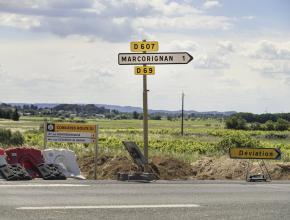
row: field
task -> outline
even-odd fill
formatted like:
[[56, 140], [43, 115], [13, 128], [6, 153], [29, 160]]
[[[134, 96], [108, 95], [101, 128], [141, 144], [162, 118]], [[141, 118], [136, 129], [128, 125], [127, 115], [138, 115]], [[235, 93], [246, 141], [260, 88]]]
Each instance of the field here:
[[[273, 131], [238, 131], [225, 129], [224, 124], [221, 120], [211, 119], [198, 119], [194, 120], [186, 120], [184, 126], [184, 137], [180, 133], [180, 121], [154, 120], [149, 120], [149, 157], [159, 155], [173, 157], [191, 163], [203, 156], [209, 156], [213, 157], [227, 155], [229, 147], [277, 147], [281, 148], [283, 154], [282, 159], [285, 163], [290, 161], [290, 131], [281, 132]], [[100, 129], [99, 136], [99, 142], [100, 150], [102, 155], [127, 155], [122, 145], [122, 141], [128, 140], [136, 142], [142, 148], [143, 135], [142, 124], [142, 120], [96, 120], [88, 119], [86, 123], [94, 123], [98, 124]], [[20, 121], [16, 122], [9, 120], [0, 120], [0, 128], [4, 128], [14, 130], [18, 130], [25, 135], [25, 146], [35, 146], [39, 148], [43, 148], [43, 124], [44, 118], [38, 117], [21, 117]], [[48, 143], [48, 147], [69, 148], [73, 150], [81, 157], [85, 155], [92, 155], [94, 151], [93, 145], [70, 144]], [[55, 118], [49, 120], [59, 120]]]

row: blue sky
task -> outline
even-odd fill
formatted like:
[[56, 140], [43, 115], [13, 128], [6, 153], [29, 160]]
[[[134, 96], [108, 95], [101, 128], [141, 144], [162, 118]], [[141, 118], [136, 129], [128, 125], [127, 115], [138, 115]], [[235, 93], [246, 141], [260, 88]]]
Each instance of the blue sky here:
[[133, 74], [133, 66], [117, 66], [117, 55], [121, 52], [129, 52], [129, 42], [144, 39], [159, 41], [160, 52], [188, 52], [195, 58], [189, 65], [163, 66], [156, 66], [156, 75], [148, 77], [149, 92], [149, 107], [153, 109], [179, 109], [182, 89], [186, 95], [186, 108], [201, 111], [230, 111], [228, 110], [255, 112], [290, 112], [290, 103], [285, 101], [290, 95], [290, 1], [282, 0], [184, 0], [180, 1], [164, 0], [46, 0], [0, 0], [0, 101], [9, 102], [99, 103], [138, 106], [142, 106], [142, 79]]

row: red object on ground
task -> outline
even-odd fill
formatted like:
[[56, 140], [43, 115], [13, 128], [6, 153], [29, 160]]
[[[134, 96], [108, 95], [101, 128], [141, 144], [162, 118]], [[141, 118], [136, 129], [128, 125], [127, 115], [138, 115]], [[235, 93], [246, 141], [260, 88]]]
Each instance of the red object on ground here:
[[37, 168], [37, 165], [44, 163], [44, 159], [43, 159], [41, 151], [37, 149], [33, 148], [28, 148], [23, 147], [19, 148], [10, 148], [5, 151], [7, 156], [7, 163], [12, 164], [16, 164], [18, 163], [22, 165], [28, 172], [32, 178], [40, 177], [40, 174]]
[[0, 156], [6, 155], [5, 154], [5, 150], [1, 148], [0, 149]]

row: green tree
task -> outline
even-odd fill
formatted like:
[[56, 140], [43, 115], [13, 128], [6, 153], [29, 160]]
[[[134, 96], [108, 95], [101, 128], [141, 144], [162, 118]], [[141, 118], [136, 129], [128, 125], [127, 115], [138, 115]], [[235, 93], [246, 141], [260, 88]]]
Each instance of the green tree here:
[[20, 116], [18, 112], [17, 107], [13, 112], [11, 116], [11, 119], [14, 121], [19, 121]]
[[275, 124], [275, 130], [280, 131], [288, 130], [289, 126], [289, 122], [283, 119], [279, 118]]
[[135, 111], [133, 113], [133, 119], [138, 119], [139, 118], [139, 114]]
[[275, 124], [272, 120], [268, 120], [264, 125], [265, 130], [266, 130], [270, 131], [275, 130]]
[[161, 115], [152, 115], [150, 118], [153, 120], [161, 120], [162, 119]]
[[226, 120], [226, 127], [229, 129], [244, 130], [248, 129], [247, 128], [246, 120], [240, 117], [234, 116], [230, 117]]

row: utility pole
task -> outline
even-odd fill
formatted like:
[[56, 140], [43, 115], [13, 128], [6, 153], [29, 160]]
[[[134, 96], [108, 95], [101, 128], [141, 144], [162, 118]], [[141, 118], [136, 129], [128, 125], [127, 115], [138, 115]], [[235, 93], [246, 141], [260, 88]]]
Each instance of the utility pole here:
[[183, 137], [184, 133], [184, 92], [182, 92], [182, 104], [181, 119], [181, 134]]

